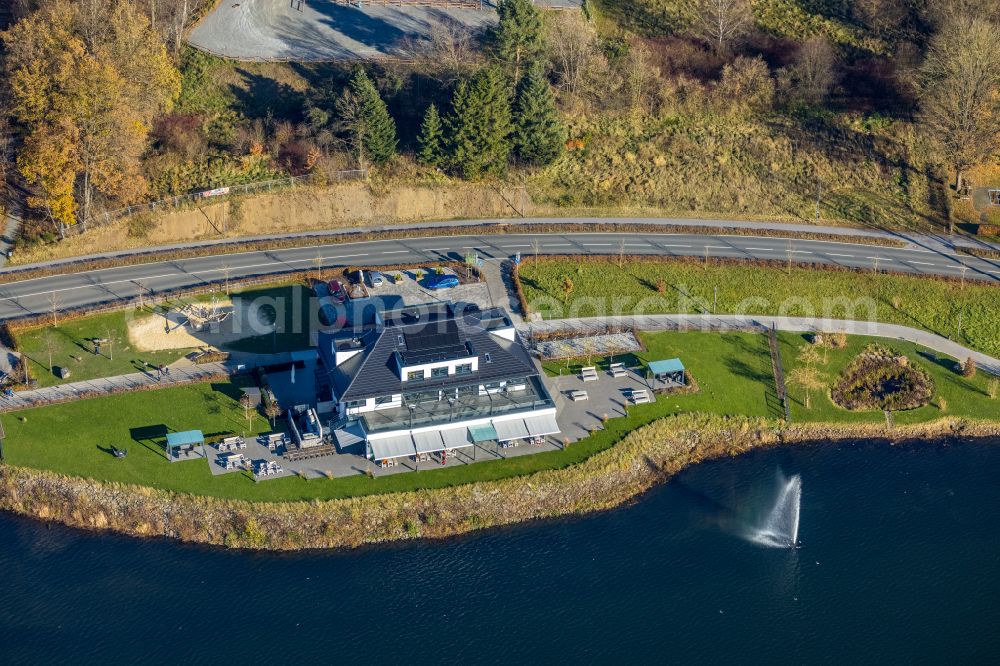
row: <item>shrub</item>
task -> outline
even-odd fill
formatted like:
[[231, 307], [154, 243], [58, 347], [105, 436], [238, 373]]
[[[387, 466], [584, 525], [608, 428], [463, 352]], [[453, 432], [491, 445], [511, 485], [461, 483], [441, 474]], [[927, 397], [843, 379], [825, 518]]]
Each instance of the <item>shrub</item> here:
[[910, 363], [908, 358], [880, 345], [868, 345], [845, 369], [831, 392], [831, 398], [837, 404], [849, 410], [883, 410], [892, 411], [912, 409], [928, 404], [934, 393], [934, 381], [925, 370]]
[[969, 378], [974, 377], [977, 371], [977, 367], [973, 357], [968, 357], [961, 367], [961, 374], [965, 377]]
[[987, 392], [988, 396], [992, 399], [996, 399], [1000, 391], [1000, 379], [993, 378], [988, 381], [987, 387]]

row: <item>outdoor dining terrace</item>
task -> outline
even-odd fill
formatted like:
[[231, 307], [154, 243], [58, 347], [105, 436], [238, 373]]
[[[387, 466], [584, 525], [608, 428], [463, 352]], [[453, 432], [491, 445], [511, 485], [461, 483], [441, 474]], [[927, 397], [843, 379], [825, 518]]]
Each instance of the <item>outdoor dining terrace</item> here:
[[551, 408], [555, 404], [537, 377], [512, 379], [502, 386], [498, 383], [482, 386], [477, 384], [454, 388], [404, 393], [401, 406], [377, 410], [360, 415], [365, 431], [371, 433], [402, 429], [409, 429], [467, 421], [479, 418], [487, 418], [518, 412]]

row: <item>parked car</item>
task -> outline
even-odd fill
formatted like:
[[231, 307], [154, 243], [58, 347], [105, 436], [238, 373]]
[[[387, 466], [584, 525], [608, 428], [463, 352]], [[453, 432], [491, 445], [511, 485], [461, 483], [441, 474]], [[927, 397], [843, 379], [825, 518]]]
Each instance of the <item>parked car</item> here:
[[344, 303], [347, 299], [347, 291], [342, 283], [336, 280], [328, 282], [331, 297], [338, 303]]
[[427, 277], [426, 284], [427, 288], [432, 289], [446, 289], [456, 287], [460, 284], [457, 276], [446, 274], [440, 275], [434, 274]]
[[376, 271], [370, 271], [368, 274], [369, 285], [373, 288], [377, 288], [383, 286], [385, 283], [385, 278], [380, 272]]

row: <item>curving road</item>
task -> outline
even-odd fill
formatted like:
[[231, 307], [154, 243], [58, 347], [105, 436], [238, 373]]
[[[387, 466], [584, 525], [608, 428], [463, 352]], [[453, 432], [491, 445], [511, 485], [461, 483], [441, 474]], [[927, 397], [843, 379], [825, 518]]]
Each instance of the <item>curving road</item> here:
[[972, 258], [935, 245], [912, 243], [904, 249], [832, 241], [798, 240], [752, 236], [710, 235], [651, 233], [587, 232], [540, 234], [470, 235], [419, 237], [404, 239], [349, 242], [227, 254], [116, 267], [25, 280], [0, 285], [0, 319], [23, 317], [50, 312], [53, 299], [61, 310], [137, 296], [141, 284], [146, 293], [190, 287], [224, 279], [228, 269], [230, 280], [314, 268], [318, 256], [326, 268], [351, 264], [376, 265], [460, 260], [472, 251], [487, 260], [534, 254], [536, 240], [539, 254], [617, 255], [624, 244], [625, 254], [760, 259], [820, 263], [866, 269], [878, 268], [924, 275], [960, 276], [1000, 284], [1000, 260]]

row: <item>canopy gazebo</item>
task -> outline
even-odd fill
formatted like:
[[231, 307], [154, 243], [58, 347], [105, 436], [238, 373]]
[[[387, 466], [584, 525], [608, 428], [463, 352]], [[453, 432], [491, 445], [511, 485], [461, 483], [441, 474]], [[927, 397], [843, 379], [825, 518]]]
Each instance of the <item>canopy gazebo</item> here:
[[191, 430], [189, 431], [167, 433], [165, 447], [168, 460], [172, 462], [181, 458], [178, 454], [193, 452], [197, 445], [202, 445], [204, 448], [204, 436], [201, 430]]
[[671, 386], [683, 386], [686, 384], [685, 377], [685, 368], [679, 358], [653, 361], [648, 363], [648, 369], [655, 380]]

